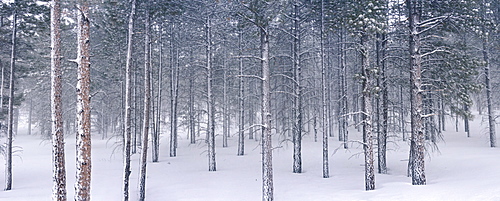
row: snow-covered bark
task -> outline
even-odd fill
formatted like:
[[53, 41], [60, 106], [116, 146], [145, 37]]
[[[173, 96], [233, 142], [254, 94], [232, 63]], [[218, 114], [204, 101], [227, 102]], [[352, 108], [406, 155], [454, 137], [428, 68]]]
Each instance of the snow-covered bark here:
[[373, 128], [372, 124], [373, 108], [372, 96], [373, 90], [373, 72], [370, 68], [368, 46], [368, 35], [363, 35], [361, 39], [361, 52], [362, 74], [362, 99], [361, 106], [363, 117], [363, 142], [365, 165], [365, 190], [375, 190], [374, 160], [373, 147]]
[[238, 103], [239, 107], [238, 138], [238, 151], [237, 155], [239, 156], [244, 155], [245, 151], [244, 147], [245, 135], [244, 129], [245, 119], [245, 107], [244, 109], [245, 103], [245, 84], [243, 75], [244, 73], [243, 65], [242, 50], [243, 33], [244, 32], [240, 31], [238, 37], [238, 49], [240, 58], [238, 59], [239, 71], [239, 86]]
[[263, 201], [270, 201], [274, 200], [273, 191], [274, 193], [273, 182], [272, 150], [273, 150], [272, 146], [271, 119], [271, 95], [270, 78], [269, 55], [269, 30], [262, 27], [260, 27], [261, 49], [261, 57], [262, 79], [262, 112], [261, 110], [262, 119], [261, 117], [262, 123], [261, 127], [262, 135], [261, 139], [262, 151], [262, 161]]
[[148, 141], [150, 121], [151, 94], [151, 58], [150, 51], [151, 53], [150, 25], [150, 17], [149, 12], [150, 6], [148, 0], [146, 1], [145, 28], [145, 34], [144, 44], [145, 48], [144, 55], [144, 60], [145, 64], [144, 69], [144, 104], [142, 137], [141, 152], [140, 165], [139, 188], [139, 201], [145, 201], [146, 186], [146, 173], [148, 145]]
[[293, 145], [294, 150], [293, 155], [293, 173], [302, 173], [302, 159], [301, 155], [302, 133], [302, 119], [303, 115], [302, 106], [302, 83], [301, 85], [302, 74], [300, 52], [301, 35], [300, 22], [301, 22], [300, 13], [299, 2], [294, 0], [293, 5], [293, 26], [292, 30], [293, 44], [292, 54], [294, 71], [295, 90], [294, 92], [295, 96], [293, 112], [294, 116], [293, 135]]
[[11, 51], [10, 66], [9, 91], [8, 115], [7, 130], [7, 138], [5, 154], [6, 155], [5, 160], [6, 158], [5, 179], [6, 180], [5, 189], [6, 191], [12, 189], [12, 154], [13, 132], [13, 112], [14, 90], [15, 90], [14, 86], [15, 72], [16, 67], [15, 65], [16, 59], [17, 39], [16, 41], [17, 29], [17, 12], [16, 3], [15, 1], [11, 4], [14, 5], [12, 25]]
[[[482, 39], [482, 49], [483, 59], [485, 63], [484, 70], [485, 78], [486, 98], [487, 104], [488, 122], [490, 142], [490, 147], [496, 147], [495, 115], [492, 100], [492, 94], [491, 77], [490, 66], [489, 49], [488, 32], [484, 24], [482, 27], [483, 34]], [[486, 18], [486, 6], [487, 1], [483, 0], [484, 5], [482, 5], [481, 12], [483, 18]]]
[[[378, 129], [377, 143], [378, 153], [378, 173], [387, 174], [387, 161], [386, 157], [387, 149], [386, 143], [387, 145], [388, 119], [388, 105], [389, 101], [388, 99], [387, 82], [385, 73], [386, 69], [385, 60], [385, 51], [386, 41], [385, 34], [377, 34], [377, 62], [379, 70], [379, 81], [378, 85], [381, 90], [379, 96], [377, 100], [377, 106], [379, 114], [377, 115], [378, 119], [377, 123]], [[382, 102], [380, 106], [380, 99], [382, 99]]]
[[179, 69], [178, 49], [175, 43], [174, 35], [175, 25], [172, 23], [170, 32], [171, 38], [171, 45], [170, 49], [171, 53], [171, 62], [170, 77], [171, 75], [170, 84], [170, 108], [171, 112], [170, 117], [170, 157], [177, 157], [177, 145], [178, 135], [177, 130], [178, 130], [177, 126], [178, 120], [177, 116], [178, 94], [178, 77]]
[[327, 91], [326, 72], [324, 44], [325, 32], [325, 17], [324, 0], [321, 0], [321, 16], [320, 45], [321, 75], [321, 79], [322, 97], [321, 95], [322, 103], [322, 144], [322, 166], [323, 178], [329, 178], [329, 171], [328, 136], [329, 123], [328, 118]]
[[65, 158], [64, 146], [63, 121], [62, 94], [62, 83], [61, 76], [62, 78], [61, 61], [61, 36], [60, 21], [61, 15], [60, 0], [53, 0], [51, 3], [51, 109], [52, 131], [52, 161], [53, 179], [52, 200], [63, 201], [67, 200], [66, 189], [66, 181]]
[[88, 17], [89, 13], [89, 2], [87, 1], [81, 0], [78, 9], [78, 25], [77, 38], [78, 42], [77, 53], [78, 74], [77, 89], [77, 117], [76, 154], [76, 173], [75, 196], [75, 200], [82, 201], [86, 201], [90, 200], [91, 170], [91, 116], [90, 93], [90, 21]]
[[130, 164], [131, 160], [131, 141], [132, 143], [131, 134], [131, 123], [132, 91], [132, 60], [134, 24], [134, 19], [136, 8], [136, 0], [131, 0], [131, 5], [128, 24], [127, 52], [126, 62], [125, 93], [125, 116], [124, 120], [125, 128], [124, 136], [125, 140], [124, 149], [124, 157], [123, 188], [123, 201], [129, 201], [129, 186], [131, 170]]
[[216, 157], [215, 148], [215, 101], [213, 95], [213, 80], [212, 57], [212, 34], [211, 29], [212, 27], [210, 15], [208, 15], [206, 21], [205, 27], [206, 31], [206, 59], [207, 81], [207, 108], [208, 114], [207, 139], [208, 157], [209, 167], [209, 171], [216, 171], [216, 162], [215, 155]]
[[158, 87], [157, 96], [157, 107], [154, 115], [156, 116], [155, 119], [154, 126], [155, 124], [154, 132], [152, 136], [152, 162], [158, 162], [159, 160], [159, 152], [160, 152], [159, 148], [160, 142], [159, 144], [160, 138], [159, 140], [160, 135], [161, 123], [161, 118], [162, 86], [162, 77], [163, 59], [162, 61], [163, 53], [163, 45], [162, 30], [160, 30], [160, 34], [159, 39], [160, 43], [159, 48], [159, 59], [157, 83]]
[[406, 2], [409, 15], [409, 49], [410, 63], [411, 101], [411, 128], [410, 161], [409, 160], [413, 186], [414, 185], [425, 185], [426, 183], [424, 160], [425, 154], [425, 138], [423, 130], [423, 117], [422, 79], [422, 57], [420, 51], [421, 44], [419, 32], [417, 26], [420, 22], [420, 14], [421, 10], [416, 6], [417, 0], [409, 0]]

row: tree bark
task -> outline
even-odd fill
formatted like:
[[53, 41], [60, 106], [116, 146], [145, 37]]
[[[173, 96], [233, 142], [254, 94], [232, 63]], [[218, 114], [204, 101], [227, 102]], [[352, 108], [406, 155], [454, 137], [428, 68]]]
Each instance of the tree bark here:
[[262, 170], [263, 192], [263, 201], [270, 201], [274, 200], [273, 191], [273, 178], [272, 155], [272, 149], [271, 116], [271, 95], [270, 78], [269, 55], [269, 34], [267, 29], [260, 27], [261, 49], [261, 56], [262, 78], [262, 109], [261, 116], [262, 124], [261, 128], [262, 132], [261, 142], [262, 148]]
[[[63, 123], [62, 92], [62, 85], [61, 54], [61, 36], [60, 21], [61, 15], [60, 0], [53, 0], [51, 6], [51, 103], [52, 135], [52, 161], [53, 177], [52, 200], [63, 201], [67, 201], [66, 188], [66, 179], [64, 142]], [[31, 123], [32, 100], [30, 100], [30, 120], [29, 125]], [[30, 132], [31, 134], [31, 126], [29, 126]]]
[[324, 46], [325, 30], [325, 11], [324, 4], [325, 4], [324, 0], [321, 0], [321, 27], [320, 40], [321, 72], [322, 102], [322, 161], [322, 166], [323, 178], [329, 178], [329, 165], [328, 136], [329, 138], [328, 132], [330, 125], [328, 120], [328, 109], [326, 91], [327, 93], [326, 71]]
[[144, 70], [144, 105], [142, 137], [141, 156], [139, 188], [139, 200], [144, 201], [146, 192], [146, 173], [147, 159], [148, 141], [150, 121], [151, 94], [151, 57], [150, 53], [151, 51], [150, 26], [150, 17], [149, 13], [150, 7], [149, 0], [146, 0], [145, 32], [145, 46], [144, 59], [145, 63]]
[[373, 106], [372, 99], [373, 83], [372, 73], [369, 65], [369, 56], [368, 47], [366, 43], [368, 42], [368, 35], [363, 35], [361, 39], [361, 51], [362, 73], [363, 77], [362, 84], [362, 100], [361, 104], [363, 117], [363, 138], [365, 162], [365, 190], [375, 190], [374, 160], [373, 149], [373, 133], [372, 122]]
[[242, 53], [243, 31], [239, 31], [238, 40], [239, 60], [238, 58], [239, 66], [239, 92], [238, 96], [239, 106], [239, 112], [238, 133], [238, 151], [237, 155], [240, 156], [244, 155], [244, 148], [245, 134], [244, 130], [245, 118], [245, 107], [244, 109], [245, 103], [245, 85], [243, 74], [244, 74]]
[[129, 195], [131, 167], [131, 148], [132, 138], [131, 123], [132, 91], [132, 58], [133, 46], [134, 24], [134, 20], [136, 9], [136, 0], [131, 0], [131, 5], [128, 24], [127, 52], [126, 62], [125, 93], [125, 132], [124, 157], [123, 187], [123, 201], [129, 201]]
[[[485, 75], [485, 85], [486, 91], [487, 107], [488, 119], [489, 131], [490, 143], [490, 147], [497, 147], [496, 143], [495, 118], [495, 112], [493, 106], [492, 100], [491, 83], [490, 67], [489, 50], [488, 31], [484, 25], [482, 25], [483, 36], [482, 37], [482, 49], [483, 59], [485, 63], [484, 71]], [[486, 18], [486, 0], [483, 0], [482, 10], [481, 12], [483, 18]]]
[[424, 159], [425, 155], [424, 150], [425, 152], [424, 142], [425, 144], [425, 138], [423, 130], [423, 124], [422, 113], [423, 111], [421, 74], [422, 70], [422, 60], [420, 52], [421, 42], [417, 25], [420, 21], [420, 17], [421, 11], [415, 4], [421, 0], [409, 0], [406, 2], [409, 15], [409, 29], [410, 33], [409, 38], [409, 48], [411, 72], [410, 78], [411, 86], [411, 132], [410, 163], [412, 174], [412, 185], [425, 185], [426, 183]]
[[[12, 35], [11, 58], [9, 86], [9, 92], [8, 115], [8, 123], [6, 150], [6, 160], [5, 177], [6, 181], [5, 190], [12, 190], [12, 154], [13, 132], [13, 112], [14, 87], [15, 73], [16, 49], [17, 41], [16, 37], [17, 31], [17, 8], [14, 8], [13, 14], [12, 29]], [[12, 5], [16, 6], [15, 0]]]
[[90, 200], [91, 176], [91, 116], [90, 93], [90, 32], [89, 7], [89, 2], [85, 0], [80, 0], [78, 16], [78, 29], [77, 33], [78, 47], [77, 59], [78, 67], [77, 98], [77, 125], [78, 123], [76, 152], [77, 156], [76, 169], [75, 200], [82, 201], [86, 201]]
[[295, 96], [293, 112], [294, 116], [293, 137], [294, 152], [293, 153], [293, 173], [301, 173], [302, 171], [301, 143], [302, 139], [302, 118], [303, 114], [302, 107], [302, 87], [301, 82], [302, 76], [302, 72], [300, 60], [300, 44], [301, 40], [300, 25], [300, 15], [299, 2], [295, 1], [293, 4], [293, 27], [292, 31], [293, 35], [293, 46], [292, 53], [294, 70], [295, 92], [294, 91]]
[[209, 170], [210, 171], [216, 171], [216, 162], [215, 155], [216, 157], [215, 148], [215, 101], [213, 95], [213, 82], [212, 84], [213, 79], [212, 58], [212, 45], [211, 20], [208, 14], [206, 21], [206, 40], [207, 44], [206, 49], [206, 56], [207, 62], [206, 60], [207, 70], [207, 104], [208, 118], [207, 137]]

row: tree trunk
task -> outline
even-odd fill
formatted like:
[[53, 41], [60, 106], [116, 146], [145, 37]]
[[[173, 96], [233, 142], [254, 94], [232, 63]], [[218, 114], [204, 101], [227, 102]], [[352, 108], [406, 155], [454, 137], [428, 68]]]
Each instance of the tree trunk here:
[[[61, 15], [60, 0], [53, 0], [51, 7], [51, 103], [52, 135], [52, 161], [53, 177], [52, 200], [63, 201], [67, 201], [66, 188], [66, 181], [65, 158], [64, 144], [63, 121], [62, 94], [62, 85], [61, 54], [61, 46], [60, 21]], [[31, 135], [31, 122], [32, 100], [30, 100], [29, 131]]]
[[155, 124], [154, 134], [153, 132], [152, 139], [152, 162], [158, 162], [159, 160], [159, 140], [161, 125], [161, 112], [162, 84], [162, 68], [163, 44], [163, 38], [162, 40], [163, 33], [162, 35], [163, 31], [164, 30], [160, 29], [160, 34], [159, 39], [160, 43], [159, 52], [159, 56], [158, 77], [157, 76], [158, 83], [157, 102], [157, 106], [156, 111], [154, 115], [156, 116], [154, 126]]
[[128, 28], [127, 49], [126, 65], [125, 90], [125, 117], [124, 121], [125, 125], [125, 132], [124, 157], [123, 187], [123, 201], [129, 201], [129, 186], [131, 170], [131, 144], [132, 142], [131, 123], [132, 91], [132, 81], [131, 83], [132, 75], [132, 57], [133, 45], [134, 23], [134, 18], [136, 10], [136, 0], [131, 0], [131, 8], [129, 16]]
[[293, 24], [294, 28], [292, 29], [293, 37], [293, 47], [292, 52], [294, 69], [295, 93], [294, 91], [295, 96], [293, 112], [294, 116], [293, 137], [294, 152], [293, 153], [293, 173], [301, 173], [302, 171], [301, 143], [302, 139], [302, 118], [303, 114], [302, 107], [302, 87], [301, 82], [302, 76], [302, 72], [300, 60], [300, 44], [301, 40], [300, 25], [300, 13], [299, 4], [296, 0], [293, 5]]
[[271, 99], [270, 75], [269, 58], [269, 34], [267, 29], [261, 27], [260, 33], [261, 43], [261, 56], [262, 78], [262, 109], [261, 116], [262, 124], [261, 128], [262, 132], [261, 142], [262, 148], [262, 165], [263, 197], [263, 201], [270, 201], [274, 200], [273, 191], [273, 179], [272, 156], [272, 149], [271, 116]]
[[[377, 100], [377, 110], [382, 113], [378, 115], [378, 122], [377, 126], [378, 134], [377, 140], [378, 148], [378, 173], [387, 174], [387, 169], [386, 154], [387, 150], [386, 146], [387, 142], [387, 135], [388, 113], [388, 95], [387, 82], [385, 74], [385, 45], [386, 43], [385, 38], [385, 34], [377, 34], [377, 62], [380, 74], [379, 84], [379, 88], [381, 88], [381, 94]], [[382, 104], [380, 109], [379, 101], [380, 97], [382, 100]]]
[[144, 111], [142, 135], [141, 156], [140, 172], [139, 183], [139, 201], [144, 201], [146, 192], [146, 176], [147, 156], [148, 142], [150, 113], [151, 99], [151, 81], [150, 83], [151, 75], [151, 57], [150, 53], [151, 49], [150, 29], [150, 14], [149, 16], [150, 5], [148, 0], [146, 0], [145, 33], [145, 46], [144, 59], [145, 63], [144, 70]]
[[421, 11], [415, 4], [420, 0], [410, 0], [406, 1], [409, 14], [409, 28], [410, 32], [409, 39], [409, 48], [411, 72], [410, 80], [411, 84], [411, 143], [410, 147], [411, 153], [411, 157], [412, 185], [425, 185], [426, 183], [424, 159], [425, 155], [424, 138], [422, 113], [423, 111], [421, 73], [422, 69], [422, 60], [420, 52], [421, 43], [419, 33], [417, 26], [420, 22], [420, 17]]
[[375, 190], [374, 160], [373, 149], [373, 135], [372, 120], [373, 106], [372, 99], [373, 83], [372, 73], [370, 68], [368, 46], [366, 43], [368, 42], [368, 35], [363, 35], [361, 39], [361, 58], [363, 78], [362, 83], [362, 100], [361, 105], [363, 120], [363, 138], [365, 162], [365, 190]]
[[90, 32], [89, 7], [89, 2], [84, 0], [80, 0], [80, 3], [78, 17], [78, 34], [77, 38], [78, 42], [78, 52], [77, 56], [78, 70], [77, 97], [77, 125], [78, 125], [76, 150], [77, 154], [75, 194], [75, 200], [82, 201], [86, 201], [90, 200], [91, 170], [91, 122], [90, 87]]
[[216, 171], [216, 164], [215, 155], [216, 157], [215, 148], [215, 101], [213, 95], [213, 88], [212, 83], [213, 79], [212, 58], [212, 44], [211, 21], [210, 16], [207, 16], [206, 23], [206, 39], [207, 45], [206, 53], [207, 77], [207, 106], [208, 116], [207, 137], [209, 170], [210, 171]]
[[[18, 8], [14, 7], [13, 16], [12, 27], [13, 25], [12, 34], [11, 59], [10, 73], [9, 86], [9, 92], [8, 115], [8, 122], [7, 124], [8, 128], [7, 132], [6, 153], [6, 169], [5, 167], [6, 177], [5, 176], [6, 181], [5, 190], [11, 190], [12, 186], [12, 154], [13, 132], [13, 110], [14, 88], [15, 70], [16, 52], [16, 48], [17, 43], [16, 39], [17, 29], [17, 9]], [[12, 5], [16, 6], [15, 0]]]
[[321, 72], [322, 102], [322, 161], [322, 172], [323, 178], [329, 178], [329, 165], [328, 136], [329, 138], [328, 132], [330, 125], [328, 120], [328, 109], [326, 93], [327, 91], [326, 73], [325, 56], [324, 46], [325, 30], [325, 11], [324, 4], [325, 4], [324, 0], [321, 0], [321, 27], [320, 40]]
[[[488, 119], [489, 131], [490, 143], [490, 147], [496, 147], [496, 142], [495, 119], [495, 114], [492, 101], [492, 93], [491, 91], [492, 87], [490, 81], [491, 78], [490, 71], [489, 46], [488, 36], [487, 31], [484, 24], [482, 26], [483, 33], [482, 40], [482, 49], [483, 59], [485, 63], [484, 71], [485, 75], [485, 83], [486, 93], [487, 107]], [[484, 5], [482, 7], [482, 17], [486, 19], [486, 2], [487, 1], [483, 0]]]
[[242, 31], [239, 32], [238, 41], [238, 46], [239, 54], [240, 58], [238, 59], [239, 63], [239, 92], [238, 96], [239, 106], [239, 112], [238, 133], [238, 151], [237, 155], [240, 156], [244, 155], [244, 148], [245, 134], [244, 130], [245, 118], [245, 107], [244, 109], [245, 103], [245, 87], [244, 83], [245, 84], [243, 76], [244, 74], [242, 53], [243, 49], [242, 47], [243, 35], [242, 37], [243, 33]]

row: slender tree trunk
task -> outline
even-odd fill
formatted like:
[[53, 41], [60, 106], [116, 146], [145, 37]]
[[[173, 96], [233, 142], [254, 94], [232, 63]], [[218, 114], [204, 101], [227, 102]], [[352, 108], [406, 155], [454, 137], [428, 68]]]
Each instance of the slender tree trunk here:
[[149, 13], [150, 7], [149, 0], [146, 0], [145, 33], [145, 50], [144, 54], [145, 58], [144, 75], [144, 111], [142, 135], [141, 156], [140, 172], [139, 183], [139, 201], [144, 201], [146, 192], [146, 176], [147, 156], [148, 142], [150, 114], [151, 98], [151, 80], [151, 57], [150, 53], [151, 49], [150, 29], [150, 17]]
[[[380, 79], [379, 87], [381, 88], [381, 94], [377, 100], [378, 111], [382, 110], [378, 117], [378, 118], [382, 117], [382, 120], [378, 119], [378, 135], [377, 139], [378, 149], [378, 173], [387, 174], [387, 169], [386, 154], [387, 150], [386, 146], [387, 140], [387, 135], [388, 113], [388, 99], [387, 82], [385, 74], [385, 59], [384, 61], [385, 53], [385, 34], [377, 34], [377, 64], [379, 65]], [[382, 100], [382, 104], [380, 109], [379, 107], [379, 101], [380, 97]]]
[[227, 69], [225, 58], [223, 58], [223, 104], [222, 108], [223, 112], [222, 111], [223, 129], [223, 141], [222, 146], [224, 147], [228, 147], [228, 146], [229, 124], [228, 123], [229, 121], [228, 116], [228, 100], [227, 95], [228, 97], [227, 90]]
[[175, 44], [174, 33], [175, 25], [173, 24], [172, 23], [170, 33], [171, 37], [170, 48], [171, 61], [170, 78], [171, 76], [170, 85], [170, 112], [171, 110], [170, 119], [170, 157], [176, 157], [177, 155], [177, 146], [176, 142], [177, 138], [177, 128], [176, 123], [177, 119], [176, 108], [175, 109], [176, 103], [176, 92], [175, 94], [176, 88], [176, 66], [175, 62], [177, 58], [175, 53], [176, 49]]
[[[6, 180], [5, 191], [12, 189], [12, 154], [13, 132], [13, 112], [14, 87], [15, 71], [16, 51], [17, 39], [16, 41], [17, 27], [17, 8], [15, 7], [13, 12], [12, 31], [12, 35], [11, 58], [10, 74], [9, 85], [9, 92], [8, 115], [8, 122], [7, 124], [8, 128], [7, 132], [6, 153], [6, 159], [5, 178]], [[16, 6], [15, 0], [12, 5]]]
[[131, 170], [131, 146], [132, 140], [131, 127], [131, 123], [132, 91], [132, 57], [133, 45], [134, 23], [134, 18], [136, 10], [136, 0], [132, 0], [131, 3], [128, 26], [127, 51], [126, 64], [125, 87], [125, 117], [124, 122], [125, 126], [125, 132], [124, 157], [123, 187], [123, 201], [129, 201], [129, 186]]
[[[51, 103], [52, 135], [52, 149], [53, 177], [52, 200], [63, 201], [67, 201], [66, 188], [66, 181], [65, 158], [64, 144], [63, 121], [62, 96], [62, 87], [61, 52], [61, 46], [60, 21], [61, 15], [60, 4], [60, 0], [53, 0], [51, 7], [51, 86]], [[32, 100], [30, 100], [29, 131], [31, 134], [31, 122]]]
[[261, 44], [261, 56], [262, 78], [262, 119], [262, 124], [261, 128], [262, 132], [261, 142], [262, 146], [262, 166], [263, 194], [263, 201], [270, 201], [274, 200], [273, 191], [273, 179], [272, 156], [272, 148], [271, 117], [271, 95], [270, 78], [269, 55], [269, 34], [267, 29], [261, 28], [260, 32]]
[[421, 73], [422, 69], [422, 60], [420, 52], [421, 42], [417, 25], [420, 21], [420, 15], [421, 11], [415, 4], [420, 0], [409, 0], [406, 2], [409, 13], [409, 28], [410, 32], [409, 39], [409, 48], [411, 72], [410, 80], [411, 84], [411, 143], [410, 147], [411, 157], [410, 157], [412, 176], [412, 185], [425, 185], [426, 183], [424, 159], [425, 155], [424, 150], [425, 152], [425, 136], [423, 132], [423, 124], [422, 113], [423, 111]]
[[213, 95], [213, 88], [212, 83], [213, 79], [212, 58], [212, 45], [211, 20], [208, 14], [206, 21], [206, 39], [207, 45], [206, 54], [207, 62], [206, 60], [207, 70], [207, 104], [208, 118], [207, 137], [209, 170], [210, 171], [216, 171], [216, 164], [215, 155], [216, 157], [215, 148], [215, 101]]
[[370, 68], [368, 46], [366, 43], [368, 42], [368, 36], [364, 35], [361, 39], [361, 57], [363, 78], [362, 85], [362, 100], [361, 104], [363, 116], [363, 138], [365, 161], [365, 190], [375, 190], [374, 160], [373, 149], [373, 130], [372, 125], [373, 107], [372, 103], [373, 79], [372, 73]]
[[301, 173], [302, 171], [301, 143], [302, 139], [302, 118], [303, 114], [302, 105], [302, 87], [301, 82], [302, 76], [302, 72], [300, 60], [300, 44], [301, 40], [300, 31], [300, 15], [299, 2], [295, 1], [293, 4], [293, 16], [294, 21], [293, 24], [294, 28], [292, 29], [293, 37], [293, 46], [292, 53], [293, 51], [294, 79], [295, 83], [294, 92], [295, 96], [293, 113], [294, 115], [293, 140], [294, 147], [293, 158], [293, 173]]
[[323, 178], [329, 178], [329, 162], [328, 139], [329, 135], [328, 132], [330, 125], [328, 120], [328, 111], [327, 98], [326, 93], [328, 89], [327, 88], [326, 75], [327, 71], [325, 63], [324, 38], [325, 40], [325, 11], [324, 4], [325, 4], [324, 0], [321, 0], [321, 22], [320, 39], [321, 73], [322, 103], [322, 144], [322, 172]]
[[244, 147], [245, 135], [244, 129], [245, 119], [245, 89], [245, 84], [243, 76], [244, 74], [242, 53], [243, 49], [242, 46], [243, 36], [243, 32], [241, 31], [239, 32], [238, 41], [238, 46], [239, 54], [240, 58], [238, 59], [239, 63], [239, 93], [238, 95], [239, 107], [238, 138], [238, 154], [236, 155], [240, 156], [244, 155], [244, 151], [245, 151]]
[[156, 117], [155, 128], [155, 132], [153, 136], [152, 143], [153, 148], [152, 155], [152, 162], [158, 162], [159, 160], [159, 152], [160, 154], [159, 145], [159, 139], [161, 132], [161, 118], [162, 86], [162, 77], [163, 59], [162, 61], [163, 53], [163, 32], [164, 31], [160, 30], [160, 48], [159, 55], [158, 80], [157, 104]]
[[77, 154], [75, 194], [75, 200], [82, 201], [86, 201], [90, 200], [91, 170], [91, 122], [90, 87], [90, 21], [88, 17], [89, 15], [89, 2], [84, 0], [80, 0], [78, 19], [78, 50], [77, 58], [78, 68], [77, 99], [77, 125], [78, 125], [76, 150]]
[[[488, 29], [487, 31], [484, 24], [482, 27], [483, 32], [482, 41], [482, 49], [483, 59], [485, 63], [484, 71], [485, 75], [485, 83], [486, 93], [487, 107], [488, 119], [489, 131], [490, 143], [490, 147], [496, 147], [495, 114], [492, 101], [492, 93], [490, 69], [489, 48], [488, 33]], [[482, 13], [483, 18], [486, 18], [486, 0], [483, 0]]]
[[189, 79], [189, 100], [188, 105], [189, 119], [189, 123], [190, 143], [195, 145], [196, 141], [195, 121], [194, 106], [194, 93], [193, 89], [194, 81], [195, 78], [193, 74], [194, 74], [194, 69], [193, 71], [191, 67], [190, 69], [191, 75]]

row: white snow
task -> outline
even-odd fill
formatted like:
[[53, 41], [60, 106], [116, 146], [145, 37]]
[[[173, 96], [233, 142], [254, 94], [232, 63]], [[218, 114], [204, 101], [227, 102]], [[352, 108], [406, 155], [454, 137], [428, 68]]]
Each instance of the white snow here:
[[[293, 149], [290, 143], [278, 143], [278, 138], [274, 139], [274, 146], [283, 146], [274, 150], [274, 176], [275, 200], [293, 201], [314, 200], [454, 200], [500, 200], [500, 148], [489, 148], [485, 125], [481, 125], [480, 118], [472, 122], [471, 138], [467, 138], [465, 132], [455, 132], [451, 120], [447, 122], [449, 129], [444, 135], [445, 142], [439, 143], [439, 151], [429, 152], [426, 162], [427, 186], [412, 186], [410, 178], [406, 177], [408, 150], [407, 142], [393, 139], [389, 146], [388, 161], [389, 175], [376, 174], [376, 191], [364, 191], [364, 181], [362, 147], [355, 144], [348, 150], [340, 149], [333, 155], [333, 150], [341, 146], [336, 137], [330, 139], [330, 178], [326, 179], [322, 178], [322, 168], [321, 141], [314, 142], [312, 134], [303, 139], [303, 174], [292, 174], [292, 155]], [[229, 138], [229, 148], [221, 148], [220, 134], [217, 139], [217, 172], [209, 172], [206, 147], [202, 139], [198, 145], [191, 145], [183, 133], [179, 140], [178, 156], [174, 158], [168, 157], [168, 137], [164, 135], [161, 142], [160, 163], [148, 163], [146, 200], [157, 200], [210, 201], [261, 200], [261, 157], [259, 144], [252, 140], [245, 140], [245, 156], [237, 156], [237, 135]], [[14, 145], [22, 147], [23, 152], [15, 153], [13, 171], [13, 191], [0, 191], [0, 201], [37, 201], [50, 200], [52, 183], [51, 170], [51, 141], [41, 141], [39, 136], [27, 136], [25, 132], [21, 132], [14, 141]], [[100, 136], [95, 136], [92, 143], [92, 200], [101, 201], [122, 200], [122, 158], [121, 149], [116, 147], [115, 140], [100, 140]], [[66, 156], [68, 200], [73, 199], [75, 175], [75, 140], [73, 134], [66, 138]], [[137, 200], [138, 189], [139, 154], [135, 154], [132, 159], [131, 190], [131, 200]], [[351, 129], [349, 139], [358, 140], [360, 134]], [[4, 176], [0, 173], [0, 188], [4, 188]], [[4, 173], [4, 166], [0, 166], [0, 172]]]

